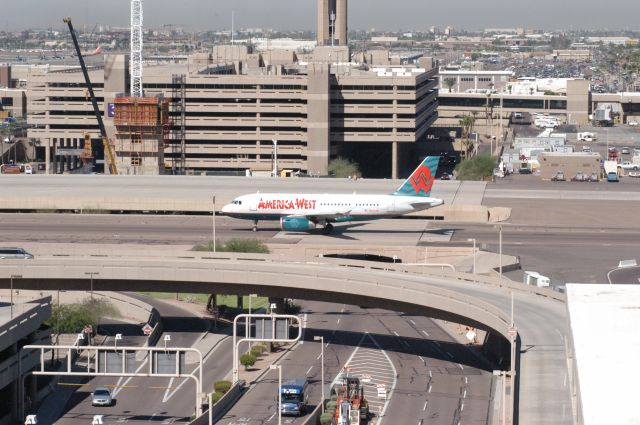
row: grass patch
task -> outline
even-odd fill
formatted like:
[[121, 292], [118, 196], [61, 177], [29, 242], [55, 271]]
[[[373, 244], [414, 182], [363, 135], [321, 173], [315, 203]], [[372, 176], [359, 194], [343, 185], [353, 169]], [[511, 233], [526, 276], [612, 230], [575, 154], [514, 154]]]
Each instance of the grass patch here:
[[[176, 300], [176, 299], [187, 302], [192, 302], [198, 304], [206, 305], [210, 296], [206, 294], [186, 293], [181, 293], [177, 294], [172, 292], [137, 292], [142, 295], [151, 298], [163, 300]], [[217, 295], [217, 306], [225, 305], [230, 308], [236, 308], [238, 307], [236, 295]], [[265, 309], [270, 305], [267, 297], [252, 297], [251, 301], [252, 311], [262, 308]], [[248, 311], [249, 303], [249, 296], [243, 296], [243, 301], [244, 309]]]

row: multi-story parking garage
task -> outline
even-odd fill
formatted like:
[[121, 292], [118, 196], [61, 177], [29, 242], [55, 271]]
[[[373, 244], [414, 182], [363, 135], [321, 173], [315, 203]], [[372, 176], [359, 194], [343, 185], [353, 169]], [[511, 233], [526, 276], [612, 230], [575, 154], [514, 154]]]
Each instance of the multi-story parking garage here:
[[[359, 161], [366, 176], [397, 177], [413, 165], [412, 146], [423, 139], [429, 127], [437, 117], [437, 69], [430, 60], [422, 60], [419, 66], [392, 67], [349, 63], [349, 52], [347, 47], [319, 47], [315, 52], [298, 56], [293, 52], [274, 51], [261, 54], [250, 54], [245, 47], [220, 47], [211, 53], [192, 56], [186, 63], [147, 65], [144, 76], [145, 96], [162, 96], [172, 99], [173, 130], [184, 127], [184, 132], [176, 131], [165, 142], [165, 163], [167, 168], [193, 172], [267, 172], [273, 169], [274, 141], [277, 141], [277, 160], [279, 169], [326, 175], [329, 160], [339, 155]], [[33, 69], [29, 77], [30, 121], [34, 126], [28, 136], [41, 140], [52, 171], [58, 172], [78, 166], [78, 158], [58, 155], [62, 148], [80, 148], [87, 130], [94, 140], [99, 138], [97, 123], [86, 95], [86, 87], [79, 69]], [[103, 64], [93, 68], [90, 74], [104, 112], [108, 131], [114, 133], [112, 107], [115, 97], [127, 90], [128, 70], [126, 56], [107, 56]]]

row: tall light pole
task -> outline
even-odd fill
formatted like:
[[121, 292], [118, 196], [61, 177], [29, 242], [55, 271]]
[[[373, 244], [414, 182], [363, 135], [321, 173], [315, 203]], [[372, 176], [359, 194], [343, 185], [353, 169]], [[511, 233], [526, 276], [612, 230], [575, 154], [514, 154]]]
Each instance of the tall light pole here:
[[13, 291], [14, 293], [13, 286], [13, 282], [14, 278], [19, 279], [23, 277], [22, 275], [16, 275], [12, 274], [10, 277], [10, 315], [12, 320], [14, 316], [14, 310]]
[[324, 413], [324, 399], [325, 395], [324, 384], [324, 337], [322, 336], [314, 336], [314, 341], [320, 341], [321, 345], [321, 400], [322, 408], [321, 412]]
[[95, 275], [99, 275], [99, 272], [86, 272], [83, 274], [90, 276], [90, 298], [93, 299], [93, 280]]
[[278, 371], [278, 403], [277, 407], [278, 413], [278, 425], [282, 425], [281, 408], [281, 400], [282, 394], [281, 396], [282, 386], [282, 366], [280, 365], [270, 365], [270, 369], [273, 370], [277, 369]]
[[502, 276], [503, 272], [502, 261], [502, 225], [497, 225], [496, 228], [498, 229], [499, 233], [499, 284], [502, 285]]
[[216, 250], [216, 197], [217, 196], [213, 195], [212, 200], [212, 237], [213, 251], [215, 254]]
[[475, 282], [476, 268], [476, 238], [470, 238], [469, 237], [468, 242], [473, 242], [473, 268], [474, 280]]
[[274, 147], [274, 161], [273, 176], [276, 177], [278, 176], [277, 155], [277, 145], [278, 141], [276, 139], [272, 139], [272, 140]]

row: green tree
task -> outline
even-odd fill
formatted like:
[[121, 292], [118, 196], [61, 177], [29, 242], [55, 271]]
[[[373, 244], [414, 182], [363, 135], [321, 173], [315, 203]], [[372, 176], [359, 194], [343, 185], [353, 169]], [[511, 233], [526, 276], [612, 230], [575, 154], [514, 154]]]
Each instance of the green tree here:
[[456, 84], [456, 79], [451, 77], [449, 77], [444, 79], [444, 82], [447, 87], [449, 91], [450, 94], [452, 91], [453, 86]]
[[352, 176], [361, 176], [360, 170], [358, 164], [345, 158], [339, 157], [330, 161], [328, 166], [328, 170], [329, 174], [335, 177], [340, 178], [346, 178]]
[[111, 304], [104, 300], [100, 299], [88, 299], [80, 303], [53, 306], [51, 318], [46, 322], [53, 330], [55, 334], [73, 334], [80, 333], [86, 325], [90, 325], [95, 328], [105, 316], [118, 316], [117, 310]]
[[257, 360], [256, 356], [255, 356], [251, 354], [242, 354], [240, 358], [240, 363], [244, 366], [246, 371], [249, 367], [251, 367], [255, 364]]
[[216, 381], [214, 384], [214, 389], [215, 391], [223, 394], [225, 393], [231, 388], [232, 384], [230, 381], [222, 380], [224, 381]]
[[460, 163], [456, 168], [458, 180], [481, 180], [492, 175], [495, 167], [495, 162], [493, 158], [488, 155], [479, 155], [471, 159]]

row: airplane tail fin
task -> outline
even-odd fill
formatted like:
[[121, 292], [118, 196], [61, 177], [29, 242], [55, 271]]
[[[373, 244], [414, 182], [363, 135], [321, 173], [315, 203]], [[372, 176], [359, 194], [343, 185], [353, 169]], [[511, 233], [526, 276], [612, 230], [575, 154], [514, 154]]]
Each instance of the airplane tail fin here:
[[392, 195], [413, 196], [417, 196], [430, 197], [432, 186], [433, 186], [440, 158], [439, 156], [427, 156], [410, 176]]

